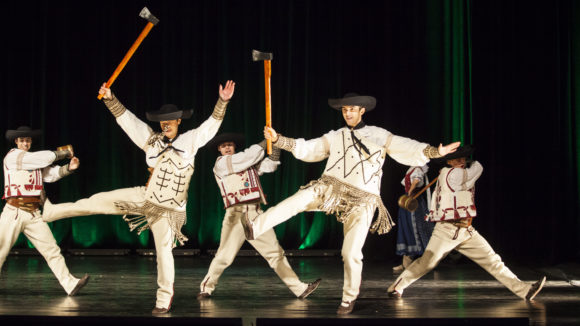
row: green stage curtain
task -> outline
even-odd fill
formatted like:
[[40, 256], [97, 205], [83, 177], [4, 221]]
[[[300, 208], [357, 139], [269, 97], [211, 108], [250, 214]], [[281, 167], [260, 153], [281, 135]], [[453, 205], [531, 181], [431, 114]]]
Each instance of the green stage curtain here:
[[[230, 77], [237, 81], [237, 89], [220, 132], [243, 131], [249, 144], [260, 141], [264, 120], [263, 65], [249, 60], [252, 48], [275, 52], [272, 67], [273, 126], [281, 133], [296, 138], [315, 138], [344, 124], [340, 113], [329, 108], [325, 100], [353, 91], [375, 95], [383, 112], [367, 114], [370, 122], [404, 135], [409, 131], [400, 127], [408, 117], [392, 116], [389, 106], [405, 108], [407, 102], [418, 94], [408, 91], [402, 96], [394, 94], [381, 102], [382, 97], [407, 71], [393, 69], [383, 56], [397, 59], [398, 45], [407, 45], [421, 68], [427, 67], [427, 83], [419, 86], [418, 92], [432, 96], [412, 105], [414, 110], [422, 110], [432, 101], [429, 113], [444, 111], [436, 120], [445, 123], [443, 128], [425, 128], [431, 134], [413, 132], [408, 135], [419, 140], [463, 139], [469, 111], [469, 3], [446, 1], [417, 3], [409, 6], [402, 2], [361, 5], [351, 1], [315, 2], [290, 1], [277, 3], [258, 1], [247, 3], [225, 1], [192, 3], [178, 1], [152, 3], [149, 9], [162, 20], [150, 33], [112, 88], [121, 101], [140, 117], [167, 101], [195, 110], [193, 118], [180, 125], [184, 129], [194, 128], [209, 116], [217, 97], [217, 85]], [[134, 16], [139, 9], [134, 3], [122, 5], [106, 3], [87, 15], [80, 15], [79, 7], [67, 2], [44, 3], [22, 24], [30, 24], [19, 37], [34, 37], [36, 41], [26, 53], [33, 65], [26, 77], [34, 88], [29, 107], [30, 124], [40, 124], [46, 131], [39, 148], [72, 142], [81, 161], [81, 168], [75, 175], [48, 187], [50, 198], [57, 202], [72, 201], [98, 192], [144, 184], [147, 177], [144, 155], [128, 139], [102, 104], [94, 98], [100, 83], [105, 80], [140, 30], [142, 22]], [[206, 148], [197, 153], [195, 173], [189, 189], [188, 220], [183, 232], [190, 238], [188, 247], [212, 248], [218, 244], [224, 208], [211, 171], [216, 155], [216, 149]], [[148, 231], [139, 236], [131, 232], [119, 216], [90, 216], [60, 221], [50, 224], [57, 240], [74, 247], [152, 247]], [[289, 248], [338, 248], [342, 239], [342, 226], [335, 217], [317, 213], [304, 213], [275, 228], [282, 243]], [[321, 175], [325, 162], [309, 164], [298, 161], [284, 152], [279, 172], [261, 177], [268, 201], [274, 204], [291, 195], [301, 186]], [[400, 192], [398, 184], [404, 167], [390, 161], [385, 169], [386, 201], [392, 213], [397, 210], [393, 200]], [[382, 16], [409, 30], [410, 38], [405, 40], [405, 33], [379, 21]], [[386, 83], [372, 84], [381, 77], [366, 78], [376, 70], [392, 74]], [[48, 14], [60, 17], [57, 24], [38, 18]], [[401, 13], [415, 20], [409, 27], [407, 20], [396, 21]], [[403, 77], [410, 88], [417, 87], [411, 77]], [[383, 123], [381, 115], [393, 119], [387, 124]], [[413, 67], [415, 76], [425, 72]], [[382, 54], [384, 46], [393, 49]], [[79, 34], [67, 33], [74, 28]]]
[[[366, 123], [433, 145], [457, 140], [476, 145], [475, 157], [486, 168], [477, 188], [478, 229], [502, 256], [539, 261], [555, 261], [580, 255], [578, 105], [579, 47], [578, 4], [572, 0], [545, 1], [359, 0], [318, 1], [148, 0], [147, 7], [160, 19], [113, 85], [112, 90], [138, 118], [168, 102], [195, 112], [179, 126], [184, 130], [193, 129], [210, 116], [218, 95], [218, 85], [231, 78], [238, 83], [220, 132], [244, 132], [247, 146], [260, 141], [264, 122], [263, 64], [251, 61], [251, 49], [272, 52], [272, 103], [274, 128], [285, 136], [310, 139], [344, 126], [342, 115], [329, 107], [326, 101], [352, 91], [377, 97], [377, 108], [363, 116]], [[4, 34], [0, 80], [1, 132], [25, 124], [44, 129], [43, 137], [33, 144], [33, 150], [48, 149], [71, 143], [82, 164], [78, 172], [46, 188], [50, 200], [59, 203], [87, 197], [97, 192], [144, 185], [148, 177], [144, 153], [131, 142], [96, 96], [101, 83], [105, 82], [146, 24], [138, 15], [143, 1], [39, 1], [33, 3], [11, 0], [3, 3], [4, 23], [11, 28]], [[189, 191], [188, 219], [183, 231], [190, 239], [185, 248], [216, 249], [224, 211], [212, 171], [217, 149], [203, 148], [198, 152]], [[130, 232], [120, 216], [90, 216], [51, 223], [56, 238], [63, 248], [152, 248], [151, 234]], [[342, 242], [342, 226], [333, 216], [306, 212], [275, 228], [284, 249], [339, 249]], [[321, 175], [325, 162], [303, 163], [284, 151], [278, 171], [261, 177], [269, 205], [274, 205]], [[383, 169], [382, 197], [393, 218], [402, 189], [400, 182], [407, 167], [388, 158]], [[364, 256], [394, 256], [396, 231], [384, 236], [368, 236]], [[3, 141], [0, 150], [5, 154], [13, 145]], [[16, 246], [28, 245], [22, 237]], [[429, 176], [438, 174], [435, 165]]]

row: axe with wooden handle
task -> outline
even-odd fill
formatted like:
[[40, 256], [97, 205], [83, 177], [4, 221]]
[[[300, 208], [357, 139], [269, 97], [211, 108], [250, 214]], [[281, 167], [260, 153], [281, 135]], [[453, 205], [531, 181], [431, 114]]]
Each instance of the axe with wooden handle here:
[[[256, 50], [252, 50], [252, 57], [253, 61], [264, 61], [265, 92], [266, 119], [266, 127], [272, 127], [271, 114], [271, 85], [270, 81], [271, 77], [271, 61], [273, 57], [272, 53], [262, 52]], [[268, 155], [272, 154], [272, 142], [268, 138], [267, 143], [267, 151]]]
[[[129, 60], [137, 49], [143, 40], [148, 34], [152, 27], [160, 21], [145, 7], [140, 12], [139, 16], [149, 21], [142, 31], [137, 39], [126, 54], [121, 62], [117, 67], [107, 82], [105, 87], [108, 88], [112, 85]], [[97, 99], [101, 100], [104, 94], [99, 94]]]
[[416, 194], [412, 196], [405, 194], [399, 197], [398, 201], [398, 205], [402, 208], [403, 208], [411, 212], [414, 212], [418, 207], [418, 200], [417, 202], [416, 198], [433, 185], [438, 179], [439, 178], [435, 178], [426, 186], [417, 193]]

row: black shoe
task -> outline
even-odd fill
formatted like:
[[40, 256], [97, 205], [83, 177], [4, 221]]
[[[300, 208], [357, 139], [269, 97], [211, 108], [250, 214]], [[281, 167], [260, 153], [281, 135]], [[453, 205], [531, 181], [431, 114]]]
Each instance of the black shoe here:
[[245, 236], [247, 240], [254, 240], [252, 222], [249, 220], [248, 215], [248, 214], [242, 214], [241, 218], [241, 222], [244, 230]]
[[399, 291], [394, 290], [390, 292], [388, 292], [388, 296], [392, 298], [397, 298], [397, 299], [402, 297], [402, 293], [397, 292]]
[[156, 307], [152, 310], [152, 314], [164, 314], [169, 312], [169, 309], [167, 308], [162, 308]]
[[355, 304], [355, 300], [354, 300], [350, 302], [341, 302], [341, 303], [338, 308], [337, 313], [337, 314], [341, 315], [350, 314], [353, 310]]
[[90, 278], [91, 277], [87, 274], [85, 274], [78, 282], [76, 286], [74, 288], [69, 295], [70, 296], [75, 296], [88, 282]]
[[319, 278], [313, 282], [309, 283], [307, 287], [303, 293], [297, 298], [302, 299], [304, 299], [310, 295], [310, 294], [316, 290], [319, 285], [321, 281], [321, 279]]
[[545, 275], [543, 278], [538, 281], [534, 283], [533, 283], [526, 296], [525, 299], [529, 301], [534, 299], [535, 296], [540, 292], [544, 285], [546, 280], [546, 279]]
[[197, 294], [197, 298], [198, 300], [202, 300], [210, 298], [211, 295], [209, 293], [205, 292], [201, 292]]

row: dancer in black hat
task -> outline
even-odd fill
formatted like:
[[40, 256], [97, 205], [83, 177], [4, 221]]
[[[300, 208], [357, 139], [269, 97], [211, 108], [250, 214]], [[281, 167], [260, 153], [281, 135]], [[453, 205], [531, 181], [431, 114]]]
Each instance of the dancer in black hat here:
[[[344, 281], [342, 301], [337, 310], [338, 315], [351, 313], [359, 292], [362, 269], [362, 248], [369, 230], [383, 234], [389, 231], [394, 224], [380, 197], [380, 188], [383, 164], [387, 153], [402, 164], [413, 166], [426, 164], [431, 158], [447, 154], [455, 150], [459, 143], [455, 143], [437, 148], [408, 138], [397, 136], [382, 128], [366, 125], [362, 120], [363, 114], [375, 108], [376, 100], [371, 96], [361, 96], [351, 93], [341, 98], [327, 100], [331, 107], [341, 112], [347, 126], [340, 129], [331, 131], [319, 138], [308, 140], [285, 137], [276, 133], [275, 129], [264, 127], [264, 138], [273, 140], [274, 146], [291, 152], [298, 159], [309, 162], [328, 160], [321, 178], [304, 186], [295, 194], [265, 212], [252, 221], [248, 219], [243, 220], [249, 239], [257, 238], [266, 231], [303, 211], [322, 211], [328, 214], [334, 214], [344, 225], [344, 240], [342, 250], [344, 265]], [[378, 208], [379, 213], [376, 221], [372, 223], [373, 215]]]
[[[69, 296], [74, 296], [89, 281], [89, 275], [85, 274], [81, 279], [76, 278], [70, 273], [56, 241], [48, 225], [40, 218], [41, 214], [40, 209], [44, 195], [44, 182], [54, 182], [70, 174], [79, 167], [79, 159], [73, 156], [72, 149], [58, 151], [30, 151], [33, 138], [41, 135], [41, 130], [34, 130], [26, 126], [22, 126], [14, 130], [8, 130], [5, 135], [8, 140], [15, 143], [17, 147], [10, 150], [3, 160], [4, 174], [4, 198], [6, 202], [0, 218], [0, 270], [13, 244], [17, 241], [20, 232], [24, 234], [45, 259], [53, 273]], [[56, 162], [70, 157], [70, 163], [62, 166], [52, 164]]]
[[[214, 175], [222, 196], [226, 210], [221, 231], [220, 244], [215, 256], [211, 263], [207, 274], [201, 282], [198, 299], [202, 300], [210, 297], [215, 288], [222, 273], [231, 264], [245, 241], [244, 231], [241, 222], [241, 217], [246, 214], [251, 219], [262, 212], [260, 204], [267, 204], [259, 179], [261, 174], [274, 172], [280, 164], [279, 160], [280, 150], [275, 147], [271, 155], [265, 157], [266, 140], [253, 145], [242, 151], [236, 153], [236, 149], [241, 148], [244, 141], [243, 135], [236, 133], [225, 133], [217, 136], [208, 143], [208, 148], [217, 148], [221, 155], [217, 158], [213, 169]], [[308, 284], [302, 282], [291, 268], [282, 248], [279, 244], [274, 229], [269, 229], [261, 238], [248, 241], [267, 261], [270, 266], [294, 294], [298, 298], [303, 299], [310, 295], [319, 285], [320, 279]]]
[[159, 122], [162, 131], [157, 133], [132, 113], [103, 85], [98, 94], [104, 94], [104, 102], [115, 117], [117, 122], [135, 144], [145, 152], [145, 160], [151, 171], [151, 175], [147, 186], [122, 189], [95, 194], [89, 198], [72, 203], [53, 205], [46, 201], [44, 218], [47, 222], [68, 217], [99, 214], [120, 215], [134, 215], [130, 218], [125, 217], [132, 230], [137, 228], [139, 232], [151, 228], [155, 244], [157, 260], [158, 282], [157, 299], [153, 313], [167, 313], [170, 309], [174, 292], [174, 264], [172, 250], [176, 242], [183, 244], [187, 239], [180, 231], [186, 220], [186, 206], [189, 183], [194, 171], [194, 160], [198, 149], [205, 145], [215, 135], [223, 120], [228, 102], [234, 94], [235, 85], [234, 81], [227, 81], [225, 87], [219, 86], [219, 97], [211, 116], [197, 128], [179, 134], [178, 130], [182, 120], [192, 116], [192, 110], [180, 110], [175, 104], [163, 105], [160, 110], [147, 113], [147, 118], [151, 121]]
[[434, 268], [450, 252], [454, 249], [478, 264], [515, 294], [526, 300], [532, 300], [542, 288], [546, 280], [545, 276], [533, 284], [521, 281], [503, 262], [500, 256], [496, 254], [489, 244], [475, 229], [471, 224], [477, 212], [474, 200], [475, 184], [483, 172], [483, 167], [479, 162], [467, 163], [467, 159], [474, 151], [473, 147], [467, 145], [458, 148], [455, 152], [439, 158], [449, 166], [441, 169], [431, 203], [428, 219], [436, 224], [431, 237], [423, 255], [406, 268], [403, 272], [388, 289], [389, 296], [396, 297], [401, 297], [404, 290], [414, 282]]

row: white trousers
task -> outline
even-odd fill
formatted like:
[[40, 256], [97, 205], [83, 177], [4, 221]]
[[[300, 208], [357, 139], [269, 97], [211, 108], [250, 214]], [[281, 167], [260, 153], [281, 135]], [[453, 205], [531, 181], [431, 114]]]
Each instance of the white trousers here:
[[521, 281], [503, 262], [498, 254], [496, 254], [487, 241], [471, 226], [467, 228], [458, 228], [449, 223], [437, 222], [429, 242], [423, 255], [417, 259], [409, 266], [405, 270], [388, 289], [389, 292], [395, 290], [400, 293], [418, 279], [433, 269], [451, 251], [455, 249], [465, 256], [469, 258], [479, 265], [499, 281], [511, 291], [519, 297], [525, 298], [532, 284]]
[[0, 270], [5, 261], [11, 248], [17, 240], [20, 233], [24, 233], [25, 235], [40, 253], [47, 262], [50, 268], [67, 294], [70, 294], [80, 280], [70, 273], [60, 249], [47, 223], [41, 219], [39, 210], [33, 213], [17, 208], [9, 204], [6, 204], [0, 216]]
[[[344, 241], [341, 252], [344, 265], [344, 279], [342, 300], [348, 302], [354, 301], [358, 297], [362, 277], [363, 257], [362, 250], [374, 215], [375, 207], [357, 206], [351, 219], [343, 224]], [[328, 186], [322, 185], [317, 185], [304, 189], [302, 189], [284, 200], [277, 205], [270, 208], [256, 217], [253, 222], [253, 230], [254, 238], [257, 239], [263, 234], [275, 226], [284, 222], [299, 213], [306, 211], [318, 211], [317, 207], [323, 202], [325, 193], [328, 189]]]
[[[45, 203], [43, 214], [43, 220], [48, 222], [70, 217], [94, 215], [98, 214], [119, 215], [125, 214], [117, 208], [114, 203], [118, 201], [143, 202], [145, 199], [145, 187], [133, 187], [120, 189], [107, 192], [98, 193], [88, 198], [79, 200], [72, 203], [52, 204], [47, 200]], [[174, 260], [172, 252], [172, 247], [174, 235], [166, 218], [161, 218], [151, 226], [151, 231], [153, 235], [156, 250], [158, 279], [157, 277], [158, 288], [156, 298], [156, 307], [161, 308], [170, 308], [174, 292], [173, 286], [175, 273], [174, 268]]]
[[[220, 244], [215, 256], [211, 263], [207, 274], [204, 278], [200, 285], [200, 291], [210, 294], [214, 291], [220, 277], [226, 268], [230, 266], [235, 258], [241, 247], [246, 240], [243, 228], [241, 222], [241, 216], [247, 215], [251, 221], [262, 212], [258, 203], [251, 204], [241, 204], [227, 208], [222, 225]], [[259, 252], [261, 256], [265, 258], [269, 265], [292, 292], [297, 297], [301, 295], [306, 289], [308, 285], [300, 281], [298, 277], [291, 268], [287, 259], [284, 255], [284, 251], [279, 244], [273, 229], [269, 229], [259, 239], [247, 241]]]

